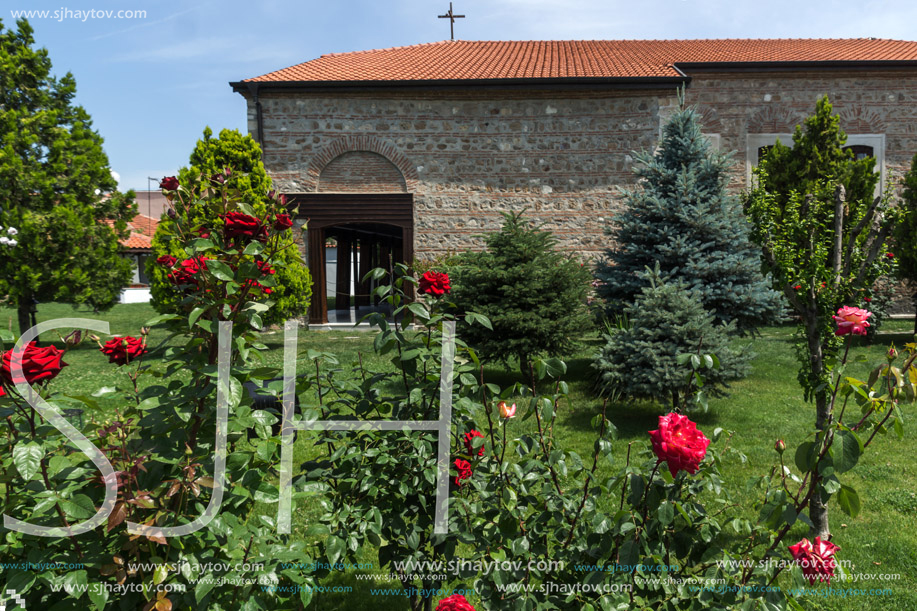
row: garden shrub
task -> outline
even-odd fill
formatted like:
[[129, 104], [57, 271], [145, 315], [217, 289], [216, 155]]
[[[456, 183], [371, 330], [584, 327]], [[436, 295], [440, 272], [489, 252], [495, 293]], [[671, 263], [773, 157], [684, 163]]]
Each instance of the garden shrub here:
[[[207, 184], [210, 179], [224, 181], [233, 197], [250, 205], [256, 215], [262, 215], [276, 205], [269, 200], [268, 195], [271, 191], [271, 181], [262, 162], [260, 145], [249, 135], [243, 135], [236, 130], [223, 129], [217, 138], [213, 138], [211, 129], [206, 127], [202, 139], [197, 142], [190, 156], [190, 167], [182, 168], [177, 178], [184, 185]], [[276, 282], [272, 296], [274, 307], [264, 313], [266, 324], [275, 324], [304, 314], [309, 306], [312, 290], [312, 281], [308, 267], [303, 261], [292, 230], [282, 235], [282, 247], [274, 257], [284, 265], [277, 267]], [[148, 259], [147, 267], [154, 307], [161, 313], [173, 313], [181, 309], [165, 270], [154, 261], [159, 256], [180, 256], [182, 246], [171, 238], [175, 222], [167, 213], [162, 219], [152, 243], [154, 256]], [[178, 215], [187, 215], [199, 225], [187, 229], [193, 233], [199, 227], [220, 227], [222, 222], [219, 218], [220, 207], [183, 209], [188, 202], [177, 199], [170, 204]], [[228, 174], [223, 175], [226, 168], [234, 169]]]
[[505, 361], [516, 358], [524, 375], [528, 374], [530, 360], [536, 356], [554, 356], [570, 352], [590, 324], [586, 301], [591, 275], [581, 262], [555, 249], [557, 241], [551, 232], [542, 229], [520, 212], [505, 213], [501, 230], [485, 235], [486, 250], [478, 253], [469, 252], [462, 256], [461, 265], [454, 269], [452, 297], [460, 312], [471, 311], [484, 315], [491, 321], [492, 329], [461, 323], [457, 331], [484, 359]]
[[[102, 339], [78, 330], [68, 336], [63, 348], [30, 345], [6, 351], [0, 371], [0, 412], [6, 421], [2, 431], [3, 514], [42, 527], [59, 527], [64, 533], [107, 507], [101, 523], [86, 535], [44, 537], [9, 529], [0, 542], [0, 559], [23, 565], [2, 571], [3, 591], [15, 590], [31, 609], [207, 609], [217, 611], [293, 608], [311, 601], [313, 579], [302, 567], [314, 554], [310, 546], [278, 531], [276, 520], [261, 507], [279, 502], [275, 470], [279, 457], [278, 443], [270, 438], [275, 416], [265, 411], [253, 411], [244, 383], [279, 376], [280, 370], [263, 365], [266, 346], [259, 341], [265, 315], [274, 306], [275, 271], [286, 265], [282, 254], [290, 238], [289, 219], [281, 202], [259, 193], [258, 212], [221, 180], [181, 182], [172, 177], [163, 180], [178, 215], [159, 230], [159, 240], [171, 254], [157, 260], [179, 313], [162, 315], [147, 324], [164, 327], [172, 341], [163, 346], [148, 346], [146, 327], [132, 336]], [[104, 358], [124, 374], [118, 389], [101, 388], [96, 396], [115, 392], [124, 397], [116, 413], [100, 426], [91, 422], [103, 418], [93, 397], [71, 396], [53, 380], [66, 363], [64, 351], [95, 341]], [[87, 445], [67, 440], [59, 412], [76, 404], [93, 415], [83, 432], [102, 452], [90, 462]], [[227, 404], [229, 430], [216, 424], [218, 387]], [[206, 526], [184, 536], [167, 529], [188, 525], [200, 517]], [[115, 472], [104, 484], [96, 469], [107, 458]], [[228, 378], [218, 380], [218, 356], [228, 365]], [[54, 562], [83, 565], [77, 570], [56, 570]], [[23, 382], [33, 385], [42, 400], [28, 404], [31, 391]], [[222, 499], [211, 519], [206, 518], [205, 507]], [[250, 443], [241, 432], [253, 428], [258, 437]], [[217, 338], [227, 322], [231, 327], [224, 343]], [[155, 354], [162, 361], [149, 367], [145, 359]], [[219, 439], [228, 440], [228, 450], [217, 451]], [[106, 489], [112, 489], [111, 505], [106, 500]], [[4, 331], [4, 344], [14, 339]], [[202, 219], [220, 219], [202, 226]], [[269, 589], [282, 583], [286, 589]]]
[[730, 336], [736, 323], [721, 324], [713, 314], [705, 310], [698, 294], [676, 281], [662, 279], [658, 266], [654, 271], [646, 270], [641, 276], [646, 284], [634, 302], [623, 311], [629, 324], [605, 334], [606, 343], [593, 365], [599, 376], [599, 383], [604, 393], [669, 402], [673, 408], [680, 405], [684, 395], [686, 372], [680, 356], [684, 354], [715, 354], [722, 367], [708, 369], [705, 373], [709, 395], [720, 395], [727, 380], [744, 376], [751, 356], [747, 353], [740, 353], [730, 347]]

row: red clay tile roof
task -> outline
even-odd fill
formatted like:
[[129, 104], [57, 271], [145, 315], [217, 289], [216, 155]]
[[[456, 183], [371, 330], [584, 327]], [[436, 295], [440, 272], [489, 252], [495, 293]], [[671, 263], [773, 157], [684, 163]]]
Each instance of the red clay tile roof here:
[[[128, 249], [152, 250], [152, 239], [158, 226], [159, 220], [144, 215], [138, 214], [132, 221], [128, 222], [129, 235], [126, 239], [120, 240], [121, 248]], [[108, 220], [106, 223], [113, 226], [113, 221]]]
[[676, 64], [735, 62], [745, 63], [810, 62], [917, 61], [917, 42], [882, 39], [734, 39], [686, 40], [519, 41], [446, 41], [393, 48], [324, 55], [317, 59], [243, 81], [248, 82], [322, 82], [582, 78], [680, 77]]

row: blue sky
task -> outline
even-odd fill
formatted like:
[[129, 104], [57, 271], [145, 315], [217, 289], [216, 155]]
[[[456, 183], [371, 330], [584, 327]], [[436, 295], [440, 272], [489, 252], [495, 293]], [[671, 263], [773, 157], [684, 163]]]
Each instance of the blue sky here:
[[[448, 39], [448, 21], [435, 18], [448, 9], [448, 0], [347, 0], [180, 2], [160, 0], [59, 0], [55, 3], [32, 0], [7, 0], [0, 15], [4, 28], [15, 27], [11, 11], [34, 10], [59, 11], [63, 18], [31, 18], [37, 44], [48, 49], [56, 73], [73, 72], [77, 82], [77, 101], [87, 109], [104, 139], [112, 169], [120, 175], [122, 189], [147, 189], [147, 178], [174, 174], [186, 161], [204, 127], [245, 129], [244, 99], [231, 91], [228, 82], [258, 75], [331, 53], [413, 44]], [[644, 0], [453, 0], [455, 11], [468, 16], [456, 22], [456, 38], [471, 40], [776, 37], [846, 37], [917, 38], [917, 3], [912, 1]], [[146, 11], [146, 18], [123, 19], [74, 16], [77, 11]]]

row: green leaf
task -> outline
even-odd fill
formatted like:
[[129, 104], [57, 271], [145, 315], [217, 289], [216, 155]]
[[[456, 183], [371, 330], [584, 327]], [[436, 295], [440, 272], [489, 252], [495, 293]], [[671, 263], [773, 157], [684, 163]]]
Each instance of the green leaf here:
[[799, 445], [795, 454], [795, 463], [798, 469], [804, 473], [813, 469], [815, 465], [816, 456], [814, 451], [815, 443], [811, 441], [806, 441]]
[[846, 485], [842, 485], [837, 495], [837, 501], [843, 512], [852, 518], [855, 518], [858, 514], [860, 510], [860, 500], [856, 491], [851, 487]]
[[253, 256], [258, 255], [262, 253], [264, 249], [264, 244], [258, 241], [254, 241], [249, 243], [245, 248], [242, 255], [248, 255]]
[[92, 500], [88, 497], [78, 493], [71, 498], [60, 501], [60, 505], [67, 516], [78, 520], [82, 520], [90, 517], [95, 514], [96, 510]]
[[666, 501], [661, 504], [657, 512], [658, 519], [663, 526], [668, 526], [674, 520], [675, 510], [674, 505], [671, 503]]
[[221, 261], [213, 259], [208, 259], [206, 262], [207, 267], [211, 274], [217, 278], [224, 281], [231, 281], [235, 278], [232, 269], [227, 265]]
[[835, 435], [830, 451], [832, 456], [835, 472], [842, 473], [850, 470], [856, 465], [862, 452], [862, 443], [854, 432], [846, 430], [840, 430]]
[[14, 465], [24, 479], [28, 482], [37, 473], [40, 467], [40, 462], [44, 454], [40, 444], [34, 442], [24, 443], [20, 443], [14, 446], [12, 454]]
[[331, 535], [326, 539], [325, 544], [326, 556], [330, 564], [334, 564], [339, 559], [345, 548], [345, 544], [343, 540], [337, 536]]

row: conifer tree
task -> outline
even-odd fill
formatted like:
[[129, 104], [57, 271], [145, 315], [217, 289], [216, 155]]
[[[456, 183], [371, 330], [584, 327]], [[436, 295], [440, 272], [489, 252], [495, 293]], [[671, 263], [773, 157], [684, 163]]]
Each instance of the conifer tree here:
[[605, 301], [607, 315], [618, 314], [639, 295], [645, 285], [641, 277], [644, 269], [658, 264], [664, 277], [679, 281], [699, 294], [703, 306], [722, 322], [735, 322], [737, 332], [743, 333], [772, 322], [780, 309], [779, 295], [768, 286], [761, 274], [760, 249], [749, 241], [750, 227], [743, 214], [738, 198], [727, 191], [730, 158], [713, 151], [707, 138], [703, 135], [694, 110], [683, 106], [665, 124], [661, 144], [655, 152], [645, 152], [637, 157], [635, 172], [640, 181], [634, 189], [625, 192], [627, 207], [615, 221], [615, 227], [608, 233], [614, 237], [615, 245], [607, 251], [607, 260], [599, 264], [595, 274], [602, 283], [597, 292]]
[[476, 348], [481, 357], [505, 360], [517, 357], [523, 375], [527, 375], [531, 358], [537, 356], [555, 356], [568, 353], [591, 324], [586, 304], [586, 295], [589, 287], [590, 273], [579, 261], [554, 249], [557, 241], [551, 232], [541, 229], [520, 213], [504, 213], [504, 223], [500, 231], [489, 234], [485, 237], [486, 250], [479, 253], [468, 253], [462, 257], [462, 264], [453, 269], [452, 298], [460, 310], [483, 314], [489, 318], [493, 328], [489, 330], [479, 325], [459, 325], [458, 336]]
[[689, 369], [678, 360], [684, 354], [700, 354], [715, 355], [723, 367], [703, 371], [705, 393], [715, 396], [721, 395], [727, 380], [746, 375], [749, 355], [738, 353], [730, 347], [730, 335], [734, 332], [735, 322], [719, 323], [711, 312], [705, 310], [698, 293], [689, 289], [681, 282], [662, 278], [658, 264], [654, 270], [647, 269], [639, 277], [642, 287], [634, 302], [626, 307], [624, 312], [627, 325], [606, 335], [607, 342], [593, 364], [598, 373], [603, 392], [635, 398], [644, 398], [671, 403], [673, 408], [679, 407], [683, 399], [680, 394], [685, 387]]
[[34, 49], [33, 30], [25, 20], [19, 20], [16, 31], [0, 29], [0, 208], [0, 224], [5, 239], [0, 247], [0, 299], [4, 296], [17, 307], [20, 332], [30, 328], [30, 311], [35, 301], [59, 301], [86, 305], [101, 311], [117, 303], [122, 288], [131, 280], [131, 263], [120, 256], [119, 237], [126, 237], [126, 224], [136, 213], [132, 192], [119, 195], [99, 133], [93, 130], [90, 115], [73, 101], [77, 85], [70, 72], [58, 79], [51, 75], [51, 62], [45, 49]]
[[[252, 206], [257, 215], [265, 211], [265, 197], [272, 185], [262, 162], [260, 145], [249, 135], [244, 135], [236, 130], [223, 129], [216, 139], [208, 126], [192, 152], [190, 158], [190, 167], [181, 168], [178, 178], [182, 185], [190, 184], [199, 176], [209, 177], [230, 168], [231, 173], [226, 179], [227, 186], [241, 193], [244, 201]], [[291, 235], [286, 248], [278, 254], [274, 292], [271, 297], [275, 304], [266, 315], [265, 324], [275, 324], [305, 313], [310, 302], [312, 287], [311, 276]], [[161, 255], [184, 256], [178, 241], [169, 239], [174, 222], [165, 214], [153, 239], [154, 256], [147, 261], [147, 272], [150, 279], [154, 305], [162, 314], [179, 310], [180, 297], [167, 277], [167, 268], [157, 264], [155, 259]], [[217, 219], [200, 216], [201, 227], [212, 228]], [[171, 205], [181, 205], [176, 198]]]

